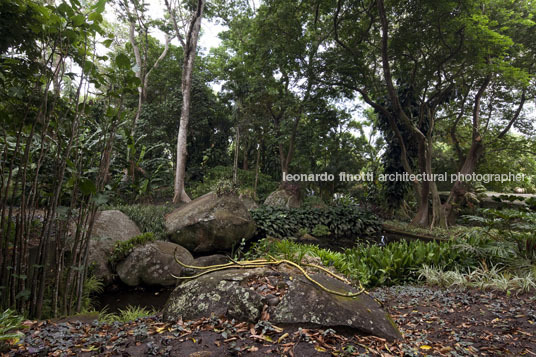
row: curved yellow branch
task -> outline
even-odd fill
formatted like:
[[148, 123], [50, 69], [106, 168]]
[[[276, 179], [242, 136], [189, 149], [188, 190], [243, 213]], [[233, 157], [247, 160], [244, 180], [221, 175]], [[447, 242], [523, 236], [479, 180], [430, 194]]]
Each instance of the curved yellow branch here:
[[[344, 293], [327, 288], [317, 281], [312, 278], [304, 269], [303, 267], [296, 263], [285, 259], [277, 260], [273, 256], [269, 256], [269, 260], [265, 259], [257, 259], [249, 261], [237, 261], [229, 258], [230, 262], [225, 264], [221, 264], [203, 267], [184, 264], [176, 257], [176, 249], [174, 253], [174, 258], [177, 263], [183, 267], [191, 269], [205, 270], [193, 276], [181, 277], [172, 274], [172, 276], [177, 279], [184, 280], [195, 279], [209, 273], [229, 269], [251, 269], [270, 265], [275, 266], [282, 264], [286, 264], [297, 268], [304, 276], [307, 279], [324, 291], [336, 295], [346, 297], [356, 297], [364, 293], [368, 294], [359, 281], [359, 291], [355, 293], [348, 292]], [[308, 266], [316, 268], [323, 271], [331, 276], [348, 284], [349, 284], [348, 280], [339, 276], [325, 268], [315, 264], [305, 264]]]

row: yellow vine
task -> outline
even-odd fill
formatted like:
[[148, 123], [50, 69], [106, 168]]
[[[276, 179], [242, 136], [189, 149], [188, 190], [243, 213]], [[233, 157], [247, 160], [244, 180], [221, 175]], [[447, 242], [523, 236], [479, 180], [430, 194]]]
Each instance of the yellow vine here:
[[[277, 266], [282, 264], [286, 264], [297, 268], [305, 277], [307, 279], [321, 289], [332, 294], [345, 297], [356, 297], [364, 293], [368, 294], [361, 284], [359, 282], [359, 291], [355, 293], [348, 292], [342, 293], [328, 288], [312, 278], [305, 270], [303, 267], [296, 263], [289, 260], [281, 259], [277, 259], [271, 256], [267, 259], [260, 259], [241, 261], [237, 261], [230, 258], [230, 263], [207, 266], [195, 266], [186, 264], [182, 262], [177, 258], [175, 249], [174, 255], [175, 261], [180, 265], [185, 268], [204, 271], [192, 276], [182, 277], [172, 275], [177, 279], [184, 280], [195, 279], [206, 274], [216, 271], [241, 268], [248, 269], [269, 266]], [[349, 284], [348, 280], [339, 276], [325, 268], [315, 264], [304, 264], [305, 266], [309, 266], [323, 271], [333, 277], [339, 280]]]

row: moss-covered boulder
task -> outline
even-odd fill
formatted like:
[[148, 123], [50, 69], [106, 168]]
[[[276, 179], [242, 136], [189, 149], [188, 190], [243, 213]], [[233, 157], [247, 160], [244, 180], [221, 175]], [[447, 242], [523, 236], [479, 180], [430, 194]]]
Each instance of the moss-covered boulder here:
[[248, 240], [255, 234], [256, 225], [242, 201], [236, 195], [225, 195], [219, 196], [214, 193], [209, 193], [176, 209], [165, 217], [165, 224], [169, 240], [178, 244], [195, 253], [210, 253], [229, 250], [243, 239]]
[[[266, 267], [251, 269], [233, 269], [213, 272], [183, 283], [174, 290], [164, 307], [163, 314], [165, 321], [175, 321], [180, 318], [187, 320], [216, 315], [254, 323], [264, 318], [277, 325], [296, 325], [302, 327], [343, 327], [352, 329], [359, 333], [374, 335], [391, 340], [401, 337], [400, 333], [390, 317], [375, 300], [365, 293], [352, 297], [341, 296], [325, 291], [310, 281], [296, 269], [281, 265], [275, 269]], [[323, 273], [311, 276], [325, 287], [342, 293], [357, 292], [356, 289]]]
[[130, 286], [148, 285], [171, 286], [175, 285], [178, 280], [171, 275], [181, 276], [185, 269], [175, 261], [174, 254], [176, 252], [177, 259], [186, 264], [191, 265], [194, 259], [188, 250], [181, 246], [171, 242], [161, 241], [156, 241], [151, 243], [137, 247], [121, 262], [117, 266], [117, 273], [122, 282]]
[[142, 233], [134, 222], [127, 216], [119, 210], [108, 210], [106, 211], [98, 212], [91, 236], [89, 251], [89, 263], [92, 268], [93, 273], [107, 285], [112, 282], [114, 276], [109, 263], [109, 258], [117, 242], [126, 241]]

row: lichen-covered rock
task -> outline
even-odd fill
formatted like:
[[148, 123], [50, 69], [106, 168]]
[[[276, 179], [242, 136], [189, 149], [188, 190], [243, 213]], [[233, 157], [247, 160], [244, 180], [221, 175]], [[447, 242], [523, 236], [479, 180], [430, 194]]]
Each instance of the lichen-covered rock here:
[[147, 285], [174, 286], [178, 280], [171, 275], [181, 276], [185, 269], [175, 261], [174, 253], [176, 252], [177, 259], [186, 264], [191, 266], [194, 259], [188, 250], [181, 246], [171, 242], [161, 241], [156, 241], [145, 245], [137, 247], [121, 262], [117, 265], [117, 272], [121, 281], [130, 286]]
[[239, 197], [239, 198], [242, 202], [248, 211], [249, 210], [256, 209], [259, 207], [257, 203], [256, 203], [254, 199], [247, 195], [241, 194]]
[[[281, 265], [275, 269], [266, 267], [251, 269], [233, 269], [213, 272], [184, 283], [175, 289], [164, 307], [164, 319], [174, 321], [180, 318], [187, 320], [211, 316], [224, 316], [244, 321], [257, 322], [264, 308], [271, 323], [297, 325], [303, 327], [344, 327], [353, 329], [361, 333], [374, 335], [391, 340], [401, 337], [400, 333], [390, 317], [373, 298], [364, 293], [354, 297], [339, 296], [323, 290], [303, 276], [298, 270]], [[323, 273], [321, 274], [312, 274], [313, 278], [327, 288], [343, 293], [356, 292], [354, 288]]]
[[298, 208], [301, 206], [301, 202], [298, 196], [292, 192], [284, 189], [280, 189], [271, 193], [265, 200], [264, 205], [275, 207], [294, 208]]
[[89, 264], [93, 266], [93, 273], [107, 285], [111, 283], [113, 279], [113, 273], [109, 264], [109, 258], [117, 242], [128, 240], [142, 233], [136, 224], [131, 220], [125, 214], [118, 210], [108, 210], [106, 211], [98, 212], [93, 228], [90, 242], [89, 253]]
[[229, 250], [243, 239], [248, 240], [253, 236], [256, 228], [255, 223], [241, 200], [236, 195], [227, 195], [219, 196], [214, 193], [208, 193], [183, 206], [179, 207], [165, 217], [166, 230], [170, 240], [196, 253], [210, 253]]

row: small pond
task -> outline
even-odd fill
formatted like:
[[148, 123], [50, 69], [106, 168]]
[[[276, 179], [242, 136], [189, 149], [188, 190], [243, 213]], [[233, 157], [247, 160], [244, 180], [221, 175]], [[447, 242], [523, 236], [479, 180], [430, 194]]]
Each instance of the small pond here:
[[167, 300], [174, 288], [175, 287], [130, 287], [121, 283], [115, 283], [101, 294], [95, 297], [95, 309], [100, 310], [106, 308], [106, 311], [110, 313], [116, 313], [121, 309], [125, 309], [128, 305], [142, 307], [150, 309], [160, 310]]

